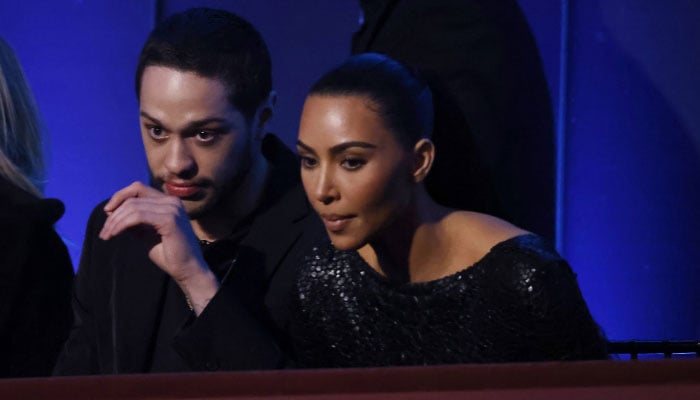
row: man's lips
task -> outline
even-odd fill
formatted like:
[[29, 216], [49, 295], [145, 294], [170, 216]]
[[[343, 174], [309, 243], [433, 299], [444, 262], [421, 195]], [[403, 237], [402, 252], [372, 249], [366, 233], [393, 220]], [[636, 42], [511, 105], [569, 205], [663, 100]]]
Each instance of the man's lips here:
[[351, 221], [351, 219], [355, 217], [354, 215], [349, 215], [327, 214], [320, 214], [321, 217], [328, 231], [333, 232], [339, 232], [345, 229]]
[[170, 195], [182, 198], [192, 197], [198, 193], [202, 190], [201, 186], [193, 184], [166, 182], [164, 186], [165, 191]]

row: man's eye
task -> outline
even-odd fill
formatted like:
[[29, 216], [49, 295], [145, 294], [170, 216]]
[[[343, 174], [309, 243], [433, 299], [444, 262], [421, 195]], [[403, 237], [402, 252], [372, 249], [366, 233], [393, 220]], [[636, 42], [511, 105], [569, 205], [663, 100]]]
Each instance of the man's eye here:
[[154, 126], [150, 126], [152, 127], [147, 127], [148, 132], [151, 137], [155, 139], [162, 139], [166, 137], [164, 130], [160, 127]]
[[218, 134], [214, 131], [203, 130], [205, 131], [201, 131], [197, 132], [196, 137], [198, 141], [207, 143], [215, 140]]
[[356, 158], [347, 158], [343, 160], [341, 164], [345, 169], [350, 170], [355, 170], [360, 168], [366, 164], [366, 162], [364, 159]]
[[301, 164], [303, 168], [312, 168], [316, 166], [317, 164], [317, 160], [313, 159], [315, 158], [305, 156], [301, 156], [300, 158]]

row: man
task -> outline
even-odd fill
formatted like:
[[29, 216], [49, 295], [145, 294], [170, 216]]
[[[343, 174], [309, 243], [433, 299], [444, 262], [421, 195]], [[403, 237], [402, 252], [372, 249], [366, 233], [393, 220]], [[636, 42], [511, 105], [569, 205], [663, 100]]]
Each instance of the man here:
[[284, 343], [278, 333], [285, 328], [287, 296], [300, 254], [320, 237], [322, 229], [299, 187], [298, 164], [294, 155], [273, 135], [263, 136], [265, 125], [272, 115], [276, 97], [271, 87], [270, 57], [262, 37], [248, 22], [226, 11], [199, 8], [171, 16], [153, 30], [142, 51], [136, 72], [136, 86], [140, 107], [140, 125], [151, 176], [151, 186], [136, 182], [115, 193], [110, 200], [97, 207], [90, 217], [74, 294], [75, 324], [56, 367], [55, 374], [135, 373], [227, 369], [259, 369], [280, 367], [284, 362]]

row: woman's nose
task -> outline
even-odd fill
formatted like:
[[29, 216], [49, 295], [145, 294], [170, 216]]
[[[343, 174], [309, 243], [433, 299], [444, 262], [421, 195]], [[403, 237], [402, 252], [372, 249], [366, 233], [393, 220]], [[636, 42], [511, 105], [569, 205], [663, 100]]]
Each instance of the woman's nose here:
[[334, 183], [334, 179], [331, 172], [324, 168], [325, 169], [320, 171], [316, 184], [315, 193], [315, 199], [325, 205], [327, 205], [338, 199], [340, 194], [335, 184]]

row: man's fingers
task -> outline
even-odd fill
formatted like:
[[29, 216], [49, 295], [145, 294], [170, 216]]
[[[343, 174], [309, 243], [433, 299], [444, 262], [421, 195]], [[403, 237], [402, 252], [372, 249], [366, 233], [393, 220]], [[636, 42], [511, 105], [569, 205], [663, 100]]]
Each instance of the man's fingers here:
[[157, 229], [168, 223], [168, 219], [173, 219], [177, 214], [177, 207], [173, 202], [160, 199], [150, 198], [127, 198], [118, 208], [109, 215], [99, 235], [100, 239], [107, 240], [119, 234], [125, 230], [140, 225], [147, 225]]
[[136, 210], [126, 213], [115, 213], [116, 217], [110, 223], [105, 225], [99, 235], [101, 239], [106, 240], [118, 235], [128, 229], [140, 226], [146, 226], [151, 227], [157, 232], [157, 226], [162, 225], [164, 219], [169, 217], [169, 214], [164, 214], [157, 211], [147, 210]]
[[138, 181], [137, 181], [116, 192], [104, 206], [104, 211], [108, 214], [113, 212], [125, 201], [130, 198], [138, 197], [139, 198], [149, 198], [163, 196], [166, 195]]

